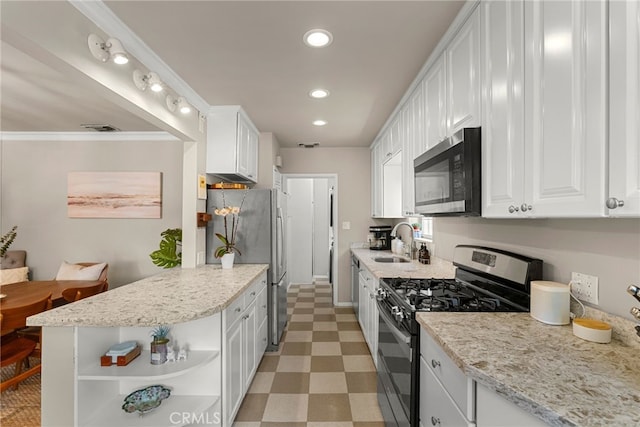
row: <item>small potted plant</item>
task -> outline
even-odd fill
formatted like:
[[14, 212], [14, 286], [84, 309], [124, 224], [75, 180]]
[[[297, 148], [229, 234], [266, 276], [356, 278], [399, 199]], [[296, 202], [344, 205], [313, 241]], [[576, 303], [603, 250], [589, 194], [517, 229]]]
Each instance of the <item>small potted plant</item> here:
[[413, 230], [413, 236], [414, 238], [418, 238], [421, 237], [421, 224], [416, 222], [412, 224]]
[[151, 364], [156, 364], [156, 365], [165, 363], [167, 360], [168, 345], [169, 341], [168, 334], [170, 330], [169, 326], [162, 325], [153, 329], [150, 334], [154, 338], [150, 345], [151, 359]]

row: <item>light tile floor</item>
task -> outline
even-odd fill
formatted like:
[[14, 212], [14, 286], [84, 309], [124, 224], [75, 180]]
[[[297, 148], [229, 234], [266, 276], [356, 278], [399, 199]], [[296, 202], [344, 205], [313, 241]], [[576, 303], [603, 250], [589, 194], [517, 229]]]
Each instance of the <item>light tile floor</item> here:
[[376, 396], [376, 373], [374, 364], [352, 308], [334, 308], [331, 302], [331, 287], [325, 284], [291, 286], [288, 297], [289, 323], [278, 352], [266, 352], [235, 420], [234, 427], [385, 427]]

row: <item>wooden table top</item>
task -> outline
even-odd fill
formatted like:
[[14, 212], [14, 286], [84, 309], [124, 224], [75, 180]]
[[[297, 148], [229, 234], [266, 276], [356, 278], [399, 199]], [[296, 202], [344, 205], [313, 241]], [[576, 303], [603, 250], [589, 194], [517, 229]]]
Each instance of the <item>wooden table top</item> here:
[[44, 281], [27, 281], [1, 285], [0, 288], [0, 294], [6, 295], [0, 301], [0, 310], [22, 305], [33, 300], [38, 297], [43, 297], [50, 293], [52, 294], [52, 299], [54, 306], [59, 305], [63, 301], [62, 294], [62, 290], [72, 287], [87, 287], [99, 284], [102, 281], [96, 280], [92, 281], [80, 280], [46, 280]]

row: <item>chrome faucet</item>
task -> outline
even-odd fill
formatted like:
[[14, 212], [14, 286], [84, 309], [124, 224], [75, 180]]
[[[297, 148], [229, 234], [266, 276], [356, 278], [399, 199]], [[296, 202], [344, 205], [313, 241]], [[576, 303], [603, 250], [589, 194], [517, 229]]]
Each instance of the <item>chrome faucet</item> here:
[[410, 234], [411, 242], [405, 254], [409, 259], [413, 259], [412, 253], [413, 253], [414, 240], [413, 233], [413, 225], [407, 222], [401, 222], [397, 224], [396, 224], [391, 231], [390, 236], [392, 237], [396, 237], [397, 235], [397, 230], [401, 225], [405, 225], [409, 227], [410, 229]]
[[[628, 293], [633, 296], [636, 300], [640, 301], [640, 287], [634, 285], [630, 285], [627, 290]], [[640, 321], [640, 308], [636, 307], [632, 307], [630, 311], [630, 312], [634, 317], [636, 320]], [[638, 336], [640, 336], [640, 324], [635, 327], [636, 333], [637, 331]]]

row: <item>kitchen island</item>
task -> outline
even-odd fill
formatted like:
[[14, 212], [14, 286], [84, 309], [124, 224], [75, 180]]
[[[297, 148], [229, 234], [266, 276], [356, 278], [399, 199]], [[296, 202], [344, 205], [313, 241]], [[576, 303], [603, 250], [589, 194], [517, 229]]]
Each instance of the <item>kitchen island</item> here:
[[[137, 426], [184, 425], [198, 422], [213, 425], [230, 425], [230, 420], [225, 418], [222, 402], [226, 390], [225, 367], [229, 360], [243, 355], [226, 355], [225, 330], [244, 320], [237, 315], [251, 312], [255, 327], [250, 331], [265, 333], [266, 317], [266, 264], [238, 264], [232, 269], [224, 270], [218, 265], [208, 265], [193, 269], [174, 269], [29, 318], [28, 325], [43, 327], [42, 360], [42, 426], [109, 426], [118, 425]], [[133, 391], [158, 384], [171, 388], [171, 396], [155, 410], [141, 417], [134, 413], [127, 413], [121, 409], [125, 397]], [[156, 365], [150, 363], [149, 343], [151, 330], [160, 325], [171, 326], [170, 338], [173, 346], [187, 350], [187, 359]], [[131, 340], [136, 341], [142, 346], [143, 353], [126, 366], [100, 366], [100, 358], [112, 344]], [[254, 335], [249, 342], [258, 342]]]
[[[527, 313], [434, 313], [420, 312], [415, 316], [424, 330], [434, 340], [465, 375], [476, 382], [478, 394], [488, 391], [502, 399], [505, 404], [512, 404], [550, 425], [557, 426], [640, 426], [640, 374], [637, 357], [640, 352], [640, 341], [635, 334], [628, 335], [628, 341], [615, 331], [618, 325], [614, 324], [614, 338], [608, 345], [585, 341], [573, 335], [571, 326], [552, 326], [536, 321]], [[477, 426], [486, 425], [481, 418], [487, 409], [476, 406]], [[622, 325], [634, 330], [631, 322], [622, 321]]]

